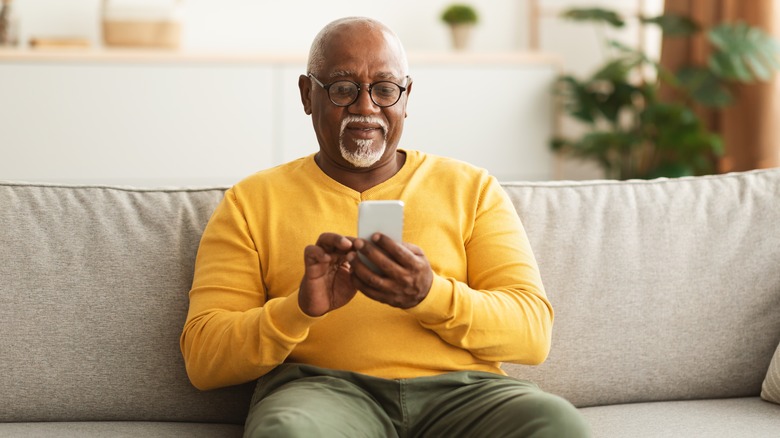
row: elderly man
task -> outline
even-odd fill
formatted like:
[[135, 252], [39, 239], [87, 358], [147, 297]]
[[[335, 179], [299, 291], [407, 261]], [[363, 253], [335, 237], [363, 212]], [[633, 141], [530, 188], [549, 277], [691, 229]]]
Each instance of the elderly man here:
[[[319, 145], [318, 153], [248, 177], [227, 191], [204, 232], [197, 258], [188, 316], [180, 342], [190, 379], [197, 388], [210, 389], [259, 379], [245, 427], [245, 436], [283, 437], [366, 436], [384, 437], [539, 436], [586, 436], [585, 423], [571, 404], [528, 383], [507, 377], [499, 367], [503, 360], [536, 365], [546, 358], [550, 345], [553, 312], [543, 289], [537, 265], [517, 214], [496, 180], [481, 169], [456, 161], [398, 148], [412, 84], [403, 47], [396, 35], [382, 24], [367, 18], [345, 18], [329, 24], [315, 38], [310, 53], [307, 74], [298, 79], [303, 108], [311, 117]], [[406, 202], [402, 243], [378, 232], [368, 241], [354, 237], [360, 201], [396, 199]], [[377, 274], [356, 256], [359, 252], [380, 268]]]

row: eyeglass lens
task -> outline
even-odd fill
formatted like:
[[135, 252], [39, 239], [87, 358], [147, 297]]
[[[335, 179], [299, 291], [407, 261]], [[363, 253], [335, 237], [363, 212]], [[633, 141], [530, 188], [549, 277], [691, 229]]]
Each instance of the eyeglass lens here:
[[[376, 105], [384, 107], [393, 105], [400, 99], [401, 89], [398, 85], [392, 82], [383, 81], [375, 83], [370, 86], [370, 94], [371, 98]], [[328, 91], [330, 99], [337, 105], [346, 106], [350, 105], [357, 99], [359, 91], [357, 84], [349, 81], [338, 81], [331, 84]]]

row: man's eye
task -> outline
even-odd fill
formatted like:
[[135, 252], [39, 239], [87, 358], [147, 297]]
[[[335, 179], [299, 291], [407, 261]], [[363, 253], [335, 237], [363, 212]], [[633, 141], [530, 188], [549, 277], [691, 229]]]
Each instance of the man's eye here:
[[394, 86], [390, 84], [378, 84], [373, 88], [374, 92], [383, 97], [391, 97], [396, 94], [398, 89]]
[[330, 91], [335, 94], [339, 96], [350, 96], [354, 94], [355, 90], [355, 86], [349, 83], [343, 84], [337, 83], [332, 86]]

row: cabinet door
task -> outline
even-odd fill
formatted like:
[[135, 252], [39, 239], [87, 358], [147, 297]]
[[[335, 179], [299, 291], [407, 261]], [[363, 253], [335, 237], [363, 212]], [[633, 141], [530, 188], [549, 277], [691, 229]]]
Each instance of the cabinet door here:
[[113, 183], [139, 185], [177, 185], [228, 184], [273, 164], [272, 67], [242, 64], [120, 63], [59, 63], [53, 62], [0, 63], [0, 97], [0, 145], [3, 155], [0, 165], [0, 178], [44, 182]]
[[414, 83], [408, 106], [408, 112], [402, 146], [459, 159], [487, 169], [500, 180], [542, 180], [551, 177], [552, 157], [547, 146], [553, 129], [553, 111], [551, 88], [557, 72], [553, 67], [544, 65], [473, 65], [418, 65], [413, 72]]

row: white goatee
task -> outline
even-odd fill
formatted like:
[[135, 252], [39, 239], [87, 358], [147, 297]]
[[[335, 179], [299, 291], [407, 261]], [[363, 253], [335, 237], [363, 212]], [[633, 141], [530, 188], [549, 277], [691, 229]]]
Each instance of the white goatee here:
[[[387, 128], [385, 124], [381, 119], [363, 116], [355, 116], [349, 115], [342, 121], [339, 139], [339, 146], [342, 157], [349, 163], [358, 168], [365, 168], [369, 167], [378, 161], [383, 155], [386, 149], [386, 140]], [[353, 151], [345, 147], [343, 138], [347, 124], [352, 122], [359, 123], [371, 123], [380, 125], [383, 130], [383, 138], [381, 147], [377, 148], [373, 148], [374, 139], [357, 139], [355, 142], [357, 149]]]

